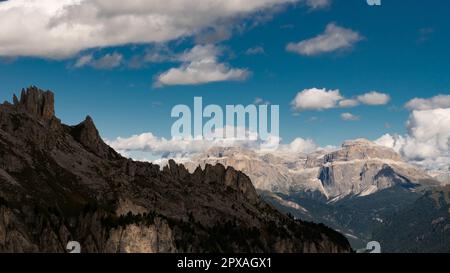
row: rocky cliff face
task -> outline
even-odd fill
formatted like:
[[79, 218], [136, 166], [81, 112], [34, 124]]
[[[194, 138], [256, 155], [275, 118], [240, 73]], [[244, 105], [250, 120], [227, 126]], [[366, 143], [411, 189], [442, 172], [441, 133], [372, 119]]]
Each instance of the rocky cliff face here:
[[391, 149], [377, 145], [365, 139], [359, 139], [351, 141], [346, 141], [339, 150], [331, 151], [323, 150], [307, 155], [300, 154], [296, 156], [276, 153], [270, 154], [259, 153], [240, 148], [213, 148], [203, 154], [195, 156], [186, 165], [191, 170], [199, 165], [220, 163], [226, 166], [231, 166], [249, 175], [257, 189], [272, 192], [286, 194], [296, 194], [320, 197], [326, 200], [335, 200], [349, 196], [366, 196], [394, 186], [399, 185], [409, 188], [419, 187], [424, 184], [434, 185], [438, 184], [427, 172], [404, 162], [398, 154]]
[[280, 213], [260, 199], [249, 178], [234, 168], [208, 164], [189, 173], [185, 167], [172, 161], [161, 171], [159, 166], [123, 158], [103, 142], [91, 118], [75, 126], [64, 125], [54, 115], [53, 94], [34, 87], [22, 91], [20, 100], [14, 97], [13, 102], [0, 105], [0, 252], [65, 252], [67, 242], [74, 240], [80, 242], [83, 252], [347, 252], [351, 250], [347, 240], [340, 234], [324, 226], [294, 220]]
[[431, 184], [436, 183], [425, 171], [404, 162], [398, 154], [391, 149], [377, 145], [367, 140], [361, 139], [351, 141], [346, 141], [339, 150], [321, 155], [308, 157], [306, 164], [306, 168], [319, 168], [319, 179], [323, 187], [324, 194], [330, 199], [342, 198], [351, 195], [366, 196], [385, 189], [399, 185], [409, 188], [419, 187], [423, 184]]
[[214, 147], [203, 153], [195, 156], [189, 161], [185, 163], [186, 167], [192, 172], [199, 166], [203, 167], [208, 164], [221, 164], [225, 166], [230, 166], [247, 174], [251, 179], [254, 185], [257, 189], [278, 192], [287, 192], [294, 182], [290, 173], [290, 169], [295, 169], [303, 165], [306, 159], [306, 155], [299, 155], [294, 158], [288, 158], [279, 156], [272, 154], [260, 154], [254, 151], [247, 149], [235, 147], [229, 147], [225, 148], [219, 147]]
[[49, 92], [41, 92], [37, 87], [32, 87], [27, 90], [22, 90], [21, 95], [20, 102], [14, 94], [13, 101], [15, 106], [21, 110], [28, 112], [32, 115], [44, 120], [48, 120], [53, 118], [55, 113], [54, 110], [54, 97], [53, 93]]

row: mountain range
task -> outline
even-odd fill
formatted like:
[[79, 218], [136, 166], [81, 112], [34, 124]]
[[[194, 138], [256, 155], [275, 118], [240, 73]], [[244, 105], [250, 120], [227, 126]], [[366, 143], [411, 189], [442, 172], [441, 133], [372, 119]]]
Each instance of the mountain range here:
[[12, 103], [6, 102], [0, 105], [0, 252], [65, 252], [68, 241], [80, 242], [82, 252], [225, 252], [229, 253], [284, 252], [352, 252], [351, 246], [344, 236], [322, 224], [316, 224], [295, 219], [280, 212], [260, 197], [248, 176], [230, 166], [225, 167], [221, 164], [205, 165], [190, 172], [183, 166], [171, 161], [161, 171], [160, 166], [145, 162], [137, 162], [123, 157], [103, 142], [92, 118], [88, 117], [77, 126], [64, 125], [54, 114], [54, 93], [31, 87], [22, 91], [20, 99], [14, 96]]
[[[288, 213], [296, 218], [325, 224], [345, 234], [355, 249], [363, 248], [370, 240], [379, 240], [387, 252], [425, 252], [430, 251], [449, 252], [450, 228], [447, 224], [450, 219], [450, 211], [448, 211], [448, 192], [445, 187], [445, 179], [446, 173], [431, 173], [405, 161], [393, 150], [376, 144], [363, 138], [344, 142], [341, 148], [331, 150], [324, 149], [308, 154], [296, 154], [277, 151], [268, 153], [239, 148], [213, 148], [204, 153], [193, 156], [186, 166], [191, 170], [198, 166], [220, 163], [226, 166], [232, 166], [248, 175], [263, 198], [281, 211]], [[393, 240], [400, 233], [404, 237]]]

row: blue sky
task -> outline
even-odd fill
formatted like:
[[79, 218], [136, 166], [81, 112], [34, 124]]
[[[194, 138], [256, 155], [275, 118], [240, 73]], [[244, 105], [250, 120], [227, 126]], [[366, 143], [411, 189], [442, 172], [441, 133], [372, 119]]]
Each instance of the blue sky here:
[[[164, 137], [170, 137], [170, 128], [174, 120], [170, 116], [171, 107], [179, 103], [193, 105], [193, 96], [202, 96], [205, 104], [250, 104], [258, 97], [280, 106], [280, 132], [284, 142], [291, 142], [295, 137], [311, 138], [321, 145], [339, 145], [343, 140], [361, 137], [375, 139], [386, 133], [395, 134], [405, 134], [407, 120], [410, 113], [403, 105], [415, 97], [428, 98], [441, 94], [448, 94], [450, 90], [450, 29], [450, 2], [439, 0], [423, 1], [383, 0], [380, 7], [368, 6], [364, 0], [333, 0], [330, 6], [315, 10], [304, 5], [287, 5], [275, 10], [266, 10], [227, 21], [226, 25], [231, 33], [227, 39], [214, 43], [221, 52], [216, 61], [234, 69], [245, 69], [251, 74], [245, 79], [193, 85], [155, 86], [156, 79], [161, 73], [180, 66], [180, 61], [168, 57], [163, 60], [150, 61], [137, 67], [130, 67], [131, 60], [164, 45], [167, 55], [183, 54], [200, 43], [198, 35], [188, 35], [159, 44], [147, 43], [88, 48], [56, 60], [45, 56], [9, 56], [5, 53], [0, 62], [0, 100], [11, 100], [12, 93], [30, 85], [54, 91], [56, 95], [56, 114], [67, 124], [77, 124], [88, 114], [93, 117], [103, 137], [110, 139], [148, 132]], [[347, 109], [337, 108], [296, 112], [290, 104], [299, 91], [311, 88], [339, 89], [341, 95], [349, 99], [373, 90], [388, 94], [392, 98], [387, 104], [375, 106], [361, 105]], [[359, 33], [361, 39], [350, 47], [312, 56], [286, 51], [287, 43], [304, 41], [321, 35], [329, 23]], [[76, 67], [76, 63], [84, 56], [102, 57], [108, 54], [122, 55], [119, 66], [105, 69], [100, 63]], [[343, 121], [340, 115], [348, 112], [360, 118], [355, 121]], [[247, 54], [248, 49], [260, 47], [258, 54]]]

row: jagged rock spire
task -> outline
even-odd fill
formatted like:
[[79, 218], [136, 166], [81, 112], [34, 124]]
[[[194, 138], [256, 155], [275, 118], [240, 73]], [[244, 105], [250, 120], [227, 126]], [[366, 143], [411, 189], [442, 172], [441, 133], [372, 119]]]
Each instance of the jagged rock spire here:
[[26, 89], [22, 89], [20, 101], [18, 99], [14, 94], [13, 101], [14, 105], [18, 107], [32, 115], [36, 117], [48, 120], [54, 117], [55, 113], [54, 108], [54, 94], [50, 91], [44, 91], [34, 86], [32, 86]]

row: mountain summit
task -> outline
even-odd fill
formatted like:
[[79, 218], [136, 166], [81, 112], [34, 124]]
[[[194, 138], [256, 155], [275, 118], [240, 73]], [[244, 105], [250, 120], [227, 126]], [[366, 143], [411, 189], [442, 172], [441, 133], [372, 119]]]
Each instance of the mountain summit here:
[[0, 252], [64, 252], [68, 241], [79, 241], [83, 252], [345, 252], [351, 251], [348, 241], [340, 234], [324, 226], [298, 221], [282, 214], [260, 199], [248, 176], [230, 167], [206, 165], [204, 169], [198, 168], [190, 174], [185, 167], [172, 161], [161, 171], [159, 166], [148, 163], [134, 161], [124, 158], [104, 143], [90, 116], [76, 126], [63, 125], [54, 115], [53, 93], [32, 87], [22, 91], [21, 98], [13, 97], [13, 103], [0, 104]]
[[214, 164], [218, 163], [233, 167], [248, 174], [257, 189], [271, 192], [287, 194], [299, 194], [320, 197], [328, 201], [335, 200], [349, 196], [361, 196], [373, 194], [384, 189], [399, 185], [409, 188], [419, 187], [424, 184], [439, 184], [427, 172], [403, 161], [400, 155], [390, 148], [378, 145], [366, 139], [357, 139], [344, 142], [341, 148], [334, 150], [320, 150], [314, 153], [293, 155], [285, 152], [262, 153], [242, 148], [213, 148], [202, 154], [194, 156], [187, 164], [188, 168], [192, 171], [197, 165]]
[[44, 92], [40, 90], [37, 87], [33, 86], [29, 88], [22, 90], [21, 95], [20, 102], [14, 94], [13, 99], [13, 103], [18, 109], [23, 110], [36, 117], [41, 119], [48, 120], [54, 117], [55, 113], [54, 108], [54, 94], [49, 91]]

